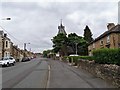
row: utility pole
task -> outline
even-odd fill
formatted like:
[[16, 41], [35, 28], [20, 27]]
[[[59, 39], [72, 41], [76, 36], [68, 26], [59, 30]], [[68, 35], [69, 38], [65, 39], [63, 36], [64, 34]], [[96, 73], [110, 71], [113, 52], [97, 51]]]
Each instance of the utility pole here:
[[75, 35], [75, 42], [76, 54], [77, 55], [78, 50], [77, 49], [77, 45], [78, 45], [77, 41], [77, 37]]
[[5, 38], [3, 34], [2, 43], [2, 57], [4, 57], [4, 55], [5, 47], [4, 49], [5, 43]]
[[24, 57], [26, 57], [26, 53], [25, 52], [27, 51], [26, 46], [27, 44], [31, 44], [29, 43], [24, 43]]
[[76, 56], [77, 54], [77, 44], [79, 43], [76, 43]]
[[26, 47], [26, 43], [24, 43], [24, 59], [25, 57]]

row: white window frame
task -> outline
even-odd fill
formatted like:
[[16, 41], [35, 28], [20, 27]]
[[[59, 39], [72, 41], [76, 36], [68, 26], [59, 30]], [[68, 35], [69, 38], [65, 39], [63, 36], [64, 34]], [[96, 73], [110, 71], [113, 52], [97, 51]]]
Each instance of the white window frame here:
[[100, 40], [100, 45], [103, 45], [104, 43], [104, 41], [102, 40]]
[[110, 36], [107, 36], [107, 43], [110, 43]]

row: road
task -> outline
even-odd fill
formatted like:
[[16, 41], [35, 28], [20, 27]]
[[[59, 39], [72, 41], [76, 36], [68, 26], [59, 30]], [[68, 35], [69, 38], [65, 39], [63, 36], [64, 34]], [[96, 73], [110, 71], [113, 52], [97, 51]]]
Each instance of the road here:
[[2, 87], [5, 88], [46, 88], [48, 71], [48, 64], [45, 59], [40, 58], [42, 59], [40, 59], [39, 58], [26, 62], [18, 63], [14, 66], [3, 68], [2, 73]]
[[67, 64], [63, 62], [59, 61], [52, 60], [43, 58], [37, 58], [30, 61], [26, 62], [15, 63], [17, 64], [15, 66], [7, 67], [2, 68], [2, 87], [5, 88], [110, 88], [115, 87], [107, 83], [103, 80], [99, 78], [95, 77], [89, 73], [83, 70], [79, 69], [78, 69]]

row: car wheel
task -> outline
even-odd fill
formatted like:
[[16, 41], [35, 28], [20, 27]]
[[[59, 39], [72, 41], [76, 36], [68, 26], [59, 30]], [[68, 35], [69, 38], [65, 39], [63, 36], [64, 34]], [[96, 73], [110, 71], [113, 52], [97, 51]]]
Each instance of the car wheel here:
[[6, 66], [7, 66], [8, 68], [9, 64], [8, 62]]

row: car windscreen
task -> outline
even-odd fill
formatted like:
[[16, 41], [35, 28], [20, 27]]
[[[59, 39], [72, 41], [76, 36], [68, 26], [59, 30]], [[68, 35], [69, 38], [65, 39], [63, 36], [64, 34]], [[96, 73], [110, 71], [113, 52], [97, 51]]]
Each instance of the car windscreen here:
[[3, 58], [3, 60], [8, 60], [10, 58]]
[[12, 58], [8, 58], [12, 60], [14, 58], [10, 57]]

